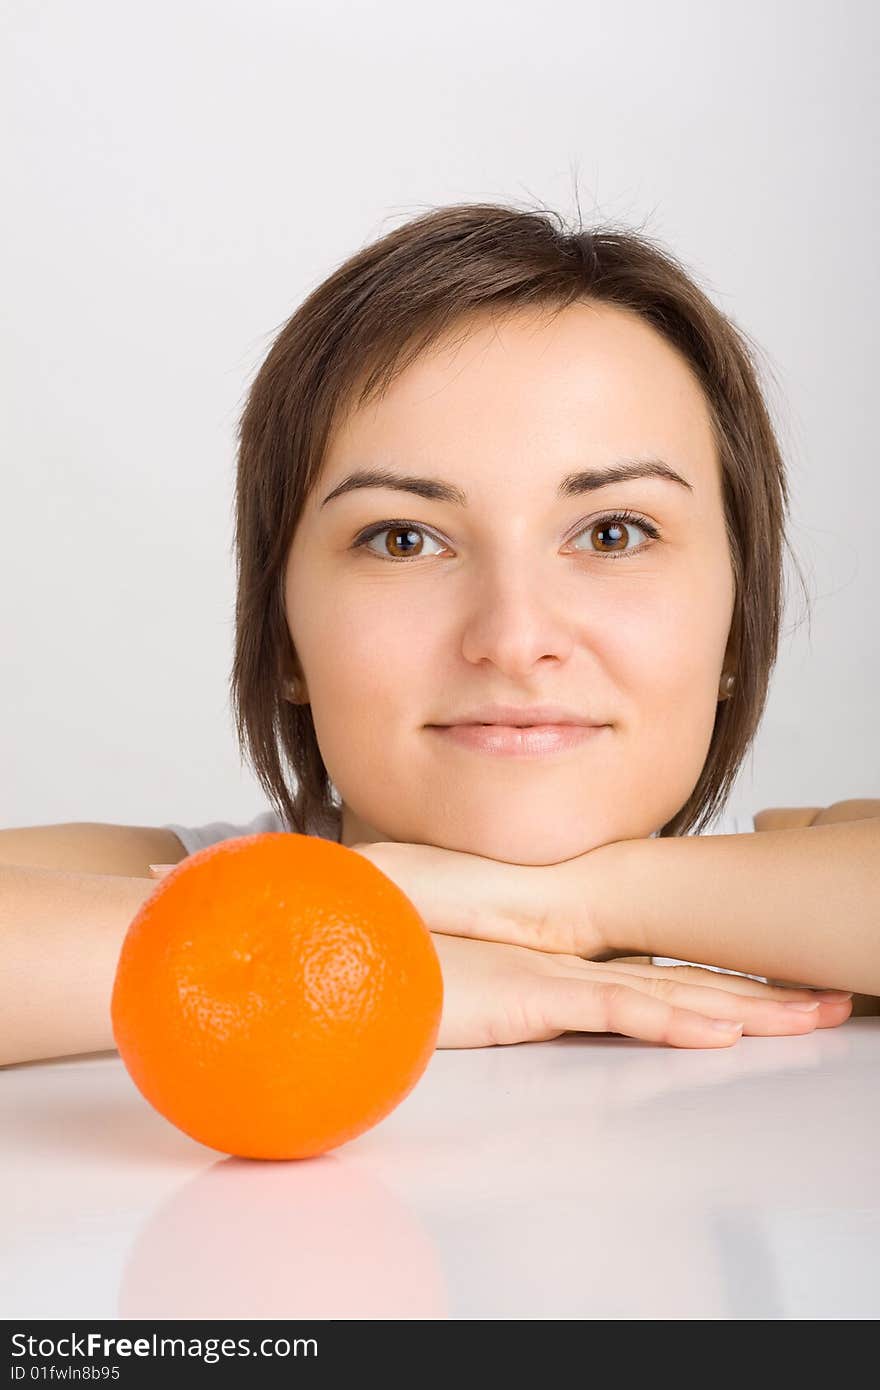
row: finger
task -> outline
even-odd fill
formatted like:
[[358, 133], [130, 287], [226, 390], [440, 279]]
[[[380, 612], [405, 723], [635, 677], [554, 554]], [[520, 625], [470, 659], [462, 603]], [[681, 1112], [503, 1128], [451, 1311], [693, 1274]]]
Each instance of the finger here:
[[853, 1003], [852, 998], [835, 1003], [825, 1002], [821, 1004], [817, 1022], [817, 1029], [824, 1029], [838, 1026], [851, 1016], [853, 1009]]
[[[817, 998], [818, 991], [805, 987], [768, 984], [743, 975], [723, 973], [694, 965], [660, 966], [638, 963], [623, 959], [603, 962], [604, 968], [615, 970], [621, 969], [627, 976], [631, 974], [645, 978], [662, 978], [668, 976], [680, 981], [705, 984], [715, 988], [723, 988], [735, 993], [785, 1001], [798, 1001], [811, 1002]], [[846, 992], [837, 991], [842, 1000]]]
[[[851, 1014], [851, 1000], [846, 1000], [836, 1004], [824, 1004], [818, 1000], [779, 1000], [760, 995], [749, 995], [716, 985], [719, 980], [730, 978], [707, 970], [701, 974], [712, 983], [699, 985], [668, 978], [673, 972], [672, 968], [660, 968], [655, 976], [635, 976], [599, 967], [599, 979], [609, 983], [621, 983], [675, 1005], [716, 1018], [743, 1020], [745, 1036], [777, 1036], [807, 1033], [820, 1024], [824, 1027], [837, 1026]], [[597, 970], [594, 965], [591, 978], [596, 979]]]
[[537, 977], [535, 1004], [541, 1038], [550, 1038], [566, 1031], [582, 1032], [617, 1033], [646, 1041], [684, 1048], [707, 1048], [728, 1047], [742, 1037], [742, 1022], [730, 1019], [710, 1018], [704, 1014], [673, 1005], [665, 1000], [623, 984], [554, 975]]
[[[775, 1036], [807, 1033], [816, 1027], [824, 1009], [819, 1000], [780, 1000], [759, 995], [751, 995], [712, 985], [694, 984], [682, 981], [658, 979], [641, 979], [635, 986], [678, 1007], [701, 1012], [711, 1017], [741, 1019], [744, 1024], [744, 1036]], [[851, 1011], [851, 1003], [841, 1006], [824, 1006], [832, 1011], [826, 1017], [839, 1023]]]
[[[775, 1000], [782, 1004], [800, 1002], [819, 1004], [815, 1027], [822, 1028], [836, 1027], [852, 1015], [852, 992], [840, 990], [822, 990], [799, 986], [788, 986], [776, 983], [769, 984], [744, 976], [713, 971], [698, 966], [684, 965], [671, 967], [631, 966], [627, 963], [624, 970], [628, 976], [631, 972], [645, 979], [671, 975], [675, 980], [700, 984], [740, 996], [749, 996], [755, 999]], [[617, 968], [617, 962], [608, 964]]]
[[174, 864], [150, 864], [148, 867], [150, 871], [150, 876], [157, 879], [161, 878], [168, 874], [171, 870], [178, 866]]
[[587, 961], [577, 955], [557, 956], [567, 966], [579, 970], [593, 978], [598, 970], [604, 979], [622, 975], [624, 984], [631, 981], [636, 986], [638, 980], [671, 980], [699, 984], [733, 994], [750, 996], [783, 1002], [818, 1002], [822, 1005], [850, 1003], [852, 992], [837, 990], [819, 990], [804, 986], [789, 986], [776, 982], [769, 984], [749, 977], [692, 965], [668, 966], [649, 965], [647, 957], [632, 957], [614, 958], [606, 962]]

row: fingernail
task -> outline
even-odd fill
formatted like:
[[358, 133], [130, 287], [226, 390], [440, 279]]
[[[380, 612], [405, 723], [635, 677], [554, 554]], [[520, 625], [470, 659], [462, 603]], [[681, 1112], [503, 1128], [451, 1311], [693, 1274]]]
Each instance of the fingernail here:
[[816, 999], [827, 1002], [842, 1002], [853, 997], [853, 992], [837, 990], [816, 991]]
[[803, 1012], [815, 1012], [819, 1007], [819, 1002], [799, 1002], [783, 1001], [783, 1006], [788, 1009]]
[[743, 1023], [720, 1019], [713, 1019], [708, 1021], [710, 1027], [730, 1033], [736, 1031], [741, 1031], [744, 1025]]

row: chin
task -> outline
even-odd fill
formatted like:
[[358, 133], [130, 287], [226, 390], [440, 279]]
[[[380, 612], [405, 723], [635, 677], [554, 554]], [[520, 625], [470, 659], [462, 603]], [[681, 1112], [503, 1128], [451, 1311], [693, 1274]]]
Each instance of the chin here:
[[484, 831], [454, 838], [460, 842], [447, 847], [510, 864], [535, 867], [548, 866], [568, 861], [621, 837], [598, 833], [586, 834], [569, 832], [564, 835], [547, 833], [537, 834], [533, 828], [524, 827], [521, 833], [512, 834], [507, 826], [503, 833], [493, 834]]

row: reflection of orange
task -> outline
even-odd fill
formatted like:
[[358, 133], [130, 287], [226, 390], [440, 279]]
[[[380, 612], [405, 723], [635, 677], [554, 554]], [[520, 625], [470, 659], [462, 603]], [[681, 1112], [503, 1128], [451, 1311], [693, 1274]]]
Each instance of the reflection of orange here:
[[[424, 1202], [412, 1203], [385, 1183], [356, 1147], [296, 1163], [257, 1164], [236, 1158], [213, 1159], [197, 1176], [181, 1185], [151, 1213], [136, 1233], [121, 1273], [115, 1317], [125, 1320], [281, 1319], [448, 1319], [450, 1297], [440, 1257], [425, 1219]], [[399, 1129], [391, 1139], [392, 1157], [399, 1156]]]
[[431, 936], [410, 899], [368, 859], [332, 841], [287, 832], [228, 839], [188, 857], [163, 879], [130, 924], [119, 959], [111, 1002], [112, 1031], [122, 1059], [139, 1090], [161, 1114], [194, 1139], [230, 1155], [267, 1159], [301, 1158], [323, 1153], [361, 1134], [390, 1113], [417, 1083], [433, 1051], [441, 1022], [442, 976]]

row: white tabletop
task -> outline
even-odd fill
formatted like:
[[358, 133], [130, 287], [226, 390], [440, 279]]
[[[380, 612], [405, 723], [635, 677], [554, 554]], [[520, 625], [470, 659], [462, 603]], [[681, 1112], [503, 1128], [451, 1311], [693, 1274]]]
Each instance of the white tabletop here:
[[140, 1096], [115, 1052], [0, 1070], [0, 1189], [3, 1211], [0, 1245], [0, 1315], [7, 1319], [372, 1318], [850, 1319], [880, 1316], [880, 1018], [857, 1018], [840, 1027], [794, 1038], [745, 1038], [729, 1050], [676, 1050], [615, 1036], [568, 1035], [551, 1042], [436, 1053], [415, 1089], [383, 1123], [330, 1155], [305, 1161], [270, 1163], [224, 1158], [171, 1126]]

